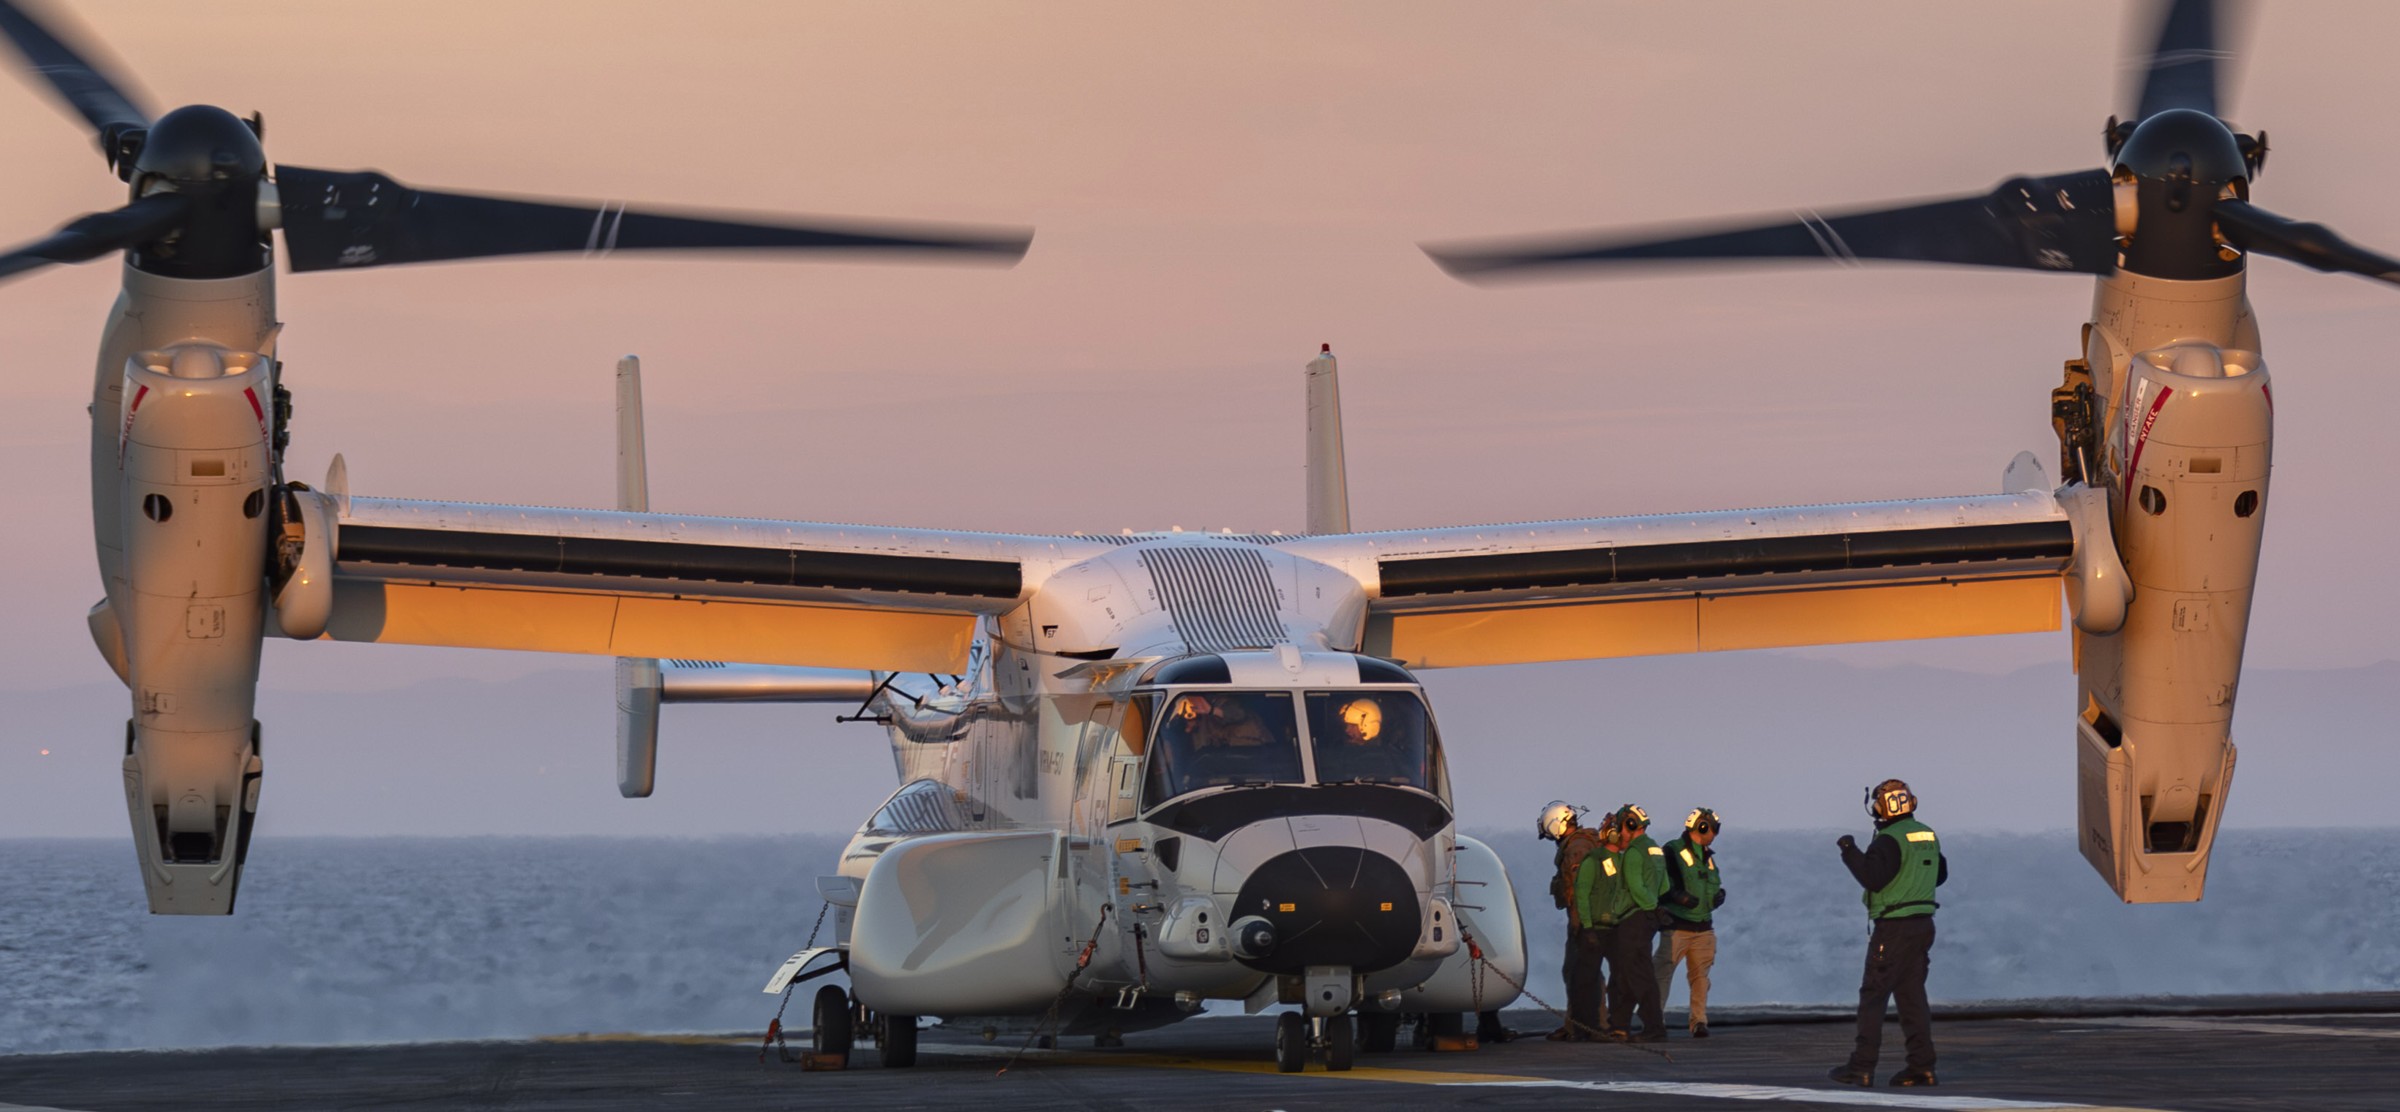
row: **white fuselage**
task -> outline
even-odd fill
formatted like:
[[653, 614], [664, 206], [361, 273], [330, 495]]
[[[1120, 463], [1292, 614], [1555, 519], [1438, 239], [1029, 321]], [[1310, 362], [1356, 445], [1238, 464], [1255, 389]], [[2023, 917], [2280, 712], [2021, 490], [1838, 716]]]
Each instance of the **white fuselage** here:
[[[1087, 943], [1092, 961], [1075, 979], [1069, 1014], [1102, 999], [1123, 1004], [1086, 1022], [1117, 1027], [1165, 1021], [1209, 998], [1299, 1002], [1312, 968], [1338, 985], [1341, 1006], [1384, 1004], [1412, 1011], [1471, 1011], [1504, 1003], [1497, 978], [1487, 999], [1456, 998], [1474, 978], [1437, 976], [1448, 959], [1464, 960], [1453, 904], [1462, 870], [1471, 885], [1507, 884], [1489, 850], [1456, 835], [1439, 748], [1417, 684], [1396, 666], [1353, 656], [1366, 602], [1354, 577], [1248, 539], [1174, 535], [1139, 539], [1053, 573], [1023, 607], [990, 622], [963, 678], [897, 678], [874, 705], [889, 717], [902, 789], [860, 831], [842, 857], [839, 920], [860, 1001], [886, 1014], [1036, 1015], [1050, 1007]], [[1177, 723], [1161, 723], [1192, 697], [1287, 707], [1288, 762], [1249, 781], [1168, 771]], [[1327, 705], [1364, 699], [1424, 717], [1423, 764], [1374, 784], [1356, 784], [1328, 732]], [[1513, 980], [1523, 980], [1523, 946], [1512, 898], [1484, 900], [1481, 946]], [[1236, 929], [1256, 918], [1291, 936], [1325, 920], [1323, 934], [1247, 949]], [[877, 897], [914, 876], [955, 878], [900, 899]], [[990, 910], [1017, 897], [1042, 910], [1014, 919]], [[1328, 892], [1342, 893], [1333, 909], [1308, 904]], [[898, 852], [920, 857], [906, 866], [885, 859]], [[1295, 870], [1310, 879], [1302, 886], [1278, 878]], [[1318, 945], [1339, 926], [1342, 942]]]

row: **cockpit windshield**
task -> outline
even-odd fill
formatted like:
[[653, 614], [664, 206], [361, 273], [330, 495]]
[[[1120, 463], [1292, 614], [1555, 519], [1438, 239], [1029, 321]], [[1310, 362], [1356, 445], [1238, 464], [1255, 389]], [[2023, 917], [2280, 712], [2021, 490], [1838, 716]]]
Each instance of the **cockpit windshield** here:
[[1425, 706], [1413, 691], [1389, 690], [1308, 691], [1305, 696], [1318, 783], [1363, 783], [1408, 786], [1443, 795], [1438, 744], [1434, 739]]
[[1188, 691], [1170, 699], [1150, 753], [1143, 805], [1148, 806], [1200, 789], [1223, 786], [1278, 783], [1297, 784], [1304, 780], [1292, 694], [1284, 691]]

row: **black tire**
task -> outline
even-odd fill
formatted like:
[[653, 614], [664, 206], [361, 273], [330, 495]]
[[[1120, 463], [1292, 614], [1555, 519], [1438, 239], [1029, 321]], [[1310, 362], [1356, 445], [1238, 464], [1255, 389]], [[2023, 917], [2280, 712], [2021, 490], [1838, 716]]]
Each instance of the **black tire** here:
[[1369, 1054], [1384, 1054], [1393, 1052], [1396, 1048], [1401, 1018], [1397, 1013], [1381, 1013], [1363, 1012], [1358, 1015], [1359, 1033], [1359, 1051]]
[[1298, 1013], [1287, 1012], [1278, 1017], [1275, 1036], [1275, 1059], [1278, 1072], [1289, 1073], [1301, 1072], [1305, 1067], [1309, 1051], [1309, 1033], [1307, 1019]]
[[885, 1015], [880, 1018], [879, 1043], [881, 1066], [888, 1068], [900, 1068], [913, 1067], [917, 1062], [918, 1039], [917, 1017]]
[[1326, 1055], [1327, 1069], [1331, 1072], [1343, 1072], [1351, 1069], [1354, 1061], [1355, 1039], [1355, 1029], [1351, 1016], [1345, 1013], [1336, 1015], [1326, 1020]]
[[1465, 1029], [1461, 1013], [1443, 1012], [1428, 1014], [1423, 1027], [1425, 1048], [1429, 1050], [1435, 1049], [1435, 1040], [1447, 1037], [1453, 1038], [1463, 1035]]
[[822, 1054], [848, 1055], [852, 1050], [854, 1039], [851, 1004], [845, 991], [837, 985], [824, 985], [815, 994], [812, 1007], [812, 1050]]

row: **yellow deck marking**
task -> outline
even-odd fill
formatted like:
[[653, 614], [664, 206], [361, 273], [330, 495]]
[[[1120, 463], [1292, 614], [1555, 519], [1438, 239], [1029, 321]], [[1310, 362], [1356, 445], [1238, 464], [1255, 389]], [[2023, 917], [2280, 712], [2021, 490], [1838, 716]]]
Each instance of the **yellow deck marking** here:
[[[1271, 1061], [1241, 1058], [1204, 1058], [1157, 1054], [1110, 1054], [1052, 1051], [1029, 1054], [1032, 1061], [1081, 1065], [1181, 1069], [1336, 1080], [1348, 1080], [1458, 1087], [1540, 1088], [1671, 1096], [1702, 1100], [1782, 1101], [1875, 1108], [1922, 1109], [1938, 1112], [2157, 1112], [2151, 1109], [2067, 1102], [1866, 1090], [1707, 1082], [1577, 1081], [1522, 1075], [1388, 1067], [1357, 1067], [1337, 1074], [1314, 1062], [1301, 1074], [1282, 1074]], [[995, 1048], [963, 1048], [982, 1055], [1004, 1057], [1014, 1052]]]

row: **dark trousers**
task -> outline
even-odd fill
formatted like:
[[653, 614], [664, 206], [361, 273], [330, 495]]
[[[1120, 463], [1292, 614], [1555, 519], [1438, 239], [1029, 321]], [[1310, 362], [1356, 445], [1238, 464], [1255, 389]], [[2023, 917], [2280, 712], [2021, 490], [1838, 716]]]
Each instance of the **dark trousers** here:
[[1607, 933], [1605, 929], [1580, 930], [1570, 926], [1567, 937], [1563, 970], [1567, 1001], [1567, 1013], [1576, 1034], [1590, 1036], [1601, 1029], [1602, 967]]
[[1608, 996], [1609, 1027], [1625, 1031], [1637, 1008], [1645, 1030], [1664, 1032], [1663, 1005], [1659, 981], [1653, 965], [1653, 955], [1657, 926], [1652, 913], [1638, 909], [1614, 928], [1609, 945]]
[[1887, 998], [1895, 1000], [1905, 1041], [1907, 1069], [1931, 1071], [1936, 1061], [1925, 985], [1935, 930], [1933, 916], [1877, 920], [1870, 939], [1859, 996], [1856, 1044], [1848, 1064], [1853, 1069], [1872, 1073], [1878, 1057]]

